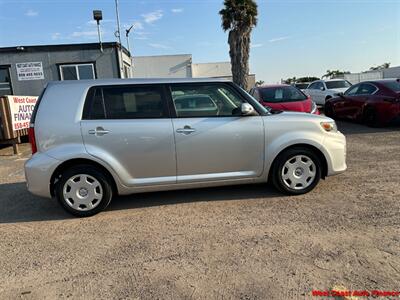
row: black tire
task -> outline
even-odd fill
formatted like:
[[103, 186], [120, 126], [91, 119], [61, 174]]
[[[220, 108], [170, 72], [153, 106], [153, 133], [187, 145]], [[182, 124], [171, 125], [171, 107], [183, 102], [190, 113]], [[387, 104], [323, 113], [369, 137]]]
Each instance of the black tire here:
[[327, 96], [325, 99], [324, 105], [323, 106], [325, 107], [327, 101], [332, 98], [331, 96]]
[[379, 127], [379, 123], [377, 113], [374, 108], [370, 107], [366, 107], [363, 113], [363, 123], [370, 127]]
[[[273, 164], [271, 173], [270, 178], [274, 186], [280, 191], [286, 194], [291, 195], [298, 195], [307, 193], [311, 191], [318, 183], [321, 177], [322, 164], [318, 156], [315, 152], [307, 148], [301, 147], [293, 147], [282, 152], [275, 160]], [[298, 187], [296, 188], [292, 188], [287, 185], [287, 180], [285, 184], [283, 176], [283, 171], [286, 162], [288, 162], [298, 156], [304, 156], [310, 159], [313, 163], [315, 167], [315, 175], [311, 182], [307, 182], [307, 186], [303, 188]]]
[[[69, 168], [62, 173], [60, 179], [57, 183], [55, 187], [55, 194], [57, 199], [63, 208], [69, 213], [75, 216], [80, 217], [87, 217], [92, 216], [98, 213], [103, 210], [108, 206], [111, 201], [113, 195], [113, 191], [110, 178], [104, 174], [101, 170], [93, 166], [89, 165], [78, 165]], [[64, 187], [68, 188], [66, 184], [68, 180], [79, 174], [88, 175], [89, 178], [97, 180], [101, 187], [97, 187], [102, 195], [100, 199], [94, 199], [93, 201], [95, 206], [93, 209], [83, 208], [76, 209], [71, 206], [72, 198], [66, 199], [64, 196]]]
[[328, 103], [327, 102], [324, 108], [324, 113], [326, 116], [334, 119], [336, 117], [334, 112], [332, 104]]

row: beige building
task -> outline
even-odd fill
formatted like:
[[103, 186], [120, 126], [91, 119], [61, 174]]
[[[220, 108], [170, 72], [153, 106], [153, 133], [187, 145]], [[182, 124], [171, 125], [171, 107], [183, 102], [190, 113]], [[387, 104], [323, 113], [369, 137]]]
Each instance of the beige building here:
[[[188, 54], [181, 54], [177, 55], [145, 56], [137, 56], [133, 58], [133, 78], [155, 78], [159, 77], [188, 78], [199, 78], [203, 77], [220, 78], [224, 78], [232, 80], [231, 66], [230, 62], [192, 63], [192, 55]], [[255, 84], [255, 75], [251, 73], [248, 77], [248, 89], [251, 89]]]

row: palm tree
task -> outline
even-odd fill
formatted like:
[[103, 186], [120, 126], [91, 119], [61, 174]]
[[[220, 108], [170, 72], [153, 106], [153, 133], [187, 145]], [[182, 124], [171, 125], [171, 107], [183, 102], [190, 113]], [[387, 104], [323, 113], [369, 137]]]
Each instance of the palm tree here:
[[380, 70], [389, 68], [391, 63], [390, 62], [388, 63], [384, 63], [381, 65], [375, 67], [371, 67], [370, 70]]
[[322, 78], [327, 78], [325, 77], [333, 78], [340, 77], [344, 75], [345, 74], [350, 74], [350, 72], [348, 71], [332, 70], [327, 70], [325, 75], [322, 76]]
[[221, 15], [222, 23], [222, 27], [224, 31], [229, 31], [228, 41], [230, 48], [229, 52], [231, 61], [231, 68], [233, 77], [233, 81], [243, 88], [247, 89], [247, 76], [249, 72], [250, 37], [252, 29], [257, 25], [257, 4], [252, 0], [224, 0], [224, 8], [218, 13]]

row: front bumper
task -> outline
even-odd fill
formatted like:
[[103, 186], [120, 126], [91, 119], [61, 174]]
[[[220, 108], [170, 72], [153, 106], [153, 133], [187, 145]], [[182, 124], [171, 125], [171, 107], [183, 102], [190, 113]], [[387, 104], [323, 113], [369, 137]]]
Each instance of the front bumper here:
[[27, 189], [33, 194], [44, 197], [51, 198], [50, 185], [52, 175], [57, 167], [61, 162], [45, 154], [41, 153], [35, 153], [25, 164], [25, 175], [27, 183]]
[[346, 158], [346, 139], [344, 135], [338, 131], [334, 133], [328, 133], [323, 142], [323, 151], [327, 160], [327, 165], [328, 169], [327, 171], [327, 175], [330, 176], [342, 173], [347, 169]]

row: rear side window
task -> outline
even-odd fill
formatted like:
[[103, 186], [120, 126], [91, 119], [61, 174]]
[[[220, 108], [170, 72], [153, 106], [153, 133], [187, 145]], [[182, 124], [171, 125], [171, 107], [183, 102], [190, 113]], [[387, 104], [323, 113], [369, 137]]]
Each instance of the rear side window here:
[[361, 84], [356, 93], [356, 95], [370, 95], [374, 93], [378, 89], [375, 86], [370, 84], [364, 83], [365, 84]]
[[36, 104], [32, 113], [30, 121], [30, 124], [34, 124], [35, 122], [38, 109], [44, 94], [46, 90], [46, 86], [42, 91], [40, 95], [37, 100]]
[[389, 81], [381, 82], [383, 85], [395, 92], [400, 92], [400, 83], [397, 79], [396, 81]]
[[155, 118], [161, 118], [166, 117], [166, 111], [163, 98], [162, 88], [160, 87], [117, 86], [110, 86], [108, 87], [94, 87], [89, 90], [87, 97], [84, 110], [83, 119], [132, 119]]

